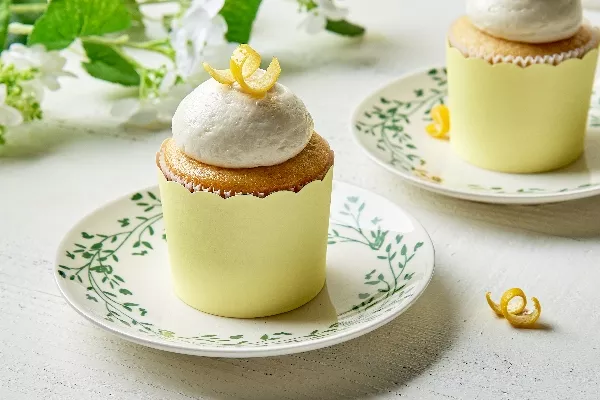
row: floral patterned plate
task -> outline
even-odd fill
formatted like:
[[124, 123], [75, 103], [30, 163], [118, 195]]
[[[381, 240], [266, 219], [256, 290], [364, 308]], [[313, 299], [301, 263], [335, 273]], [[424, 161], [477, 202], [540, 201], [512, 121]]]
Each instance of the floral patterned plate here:
[[446, 69], [432, 68], [405, 76], [378, 90], [361, 103], [352, 118], [352, 130], [358, 143], [374, 161], [413, 184], [435, 192], [454, 197], [483, 202], [513, 204], [535, 204], [565, 201], [600, 194], [600, 123], [600, 97], [595, 93], [592, 99], [585, 155], [572, 165], [557, 171], [540, 174], [511, 174], [488, 171], [470, 165], [457, 158], [452, 152], [448, 141], [435, 139], [425, 133], [425, 126], [431, 122], [430, 113], [433, 106], [445, 102], [447, 97]]
[[334, 182], [328, 245], [328, 270], [326, 287], [313, 301], [294, 311], [272, 317], [246, 320], [217, 317], [194, 310], [178, 299], [171, 290], [161, 206], [158, 188], [154, 187], [117, 200], [86, 217], [69, 232], [59, 248], [55, 270], [57, 284], [69, 304], [91, 322], [127, 340], [158, 349], [196, 355], [222, 357], [255, 357], [288, 354], [329, 346], [360, 336], [387, 323], [407, 309], [423, 293], [433, 274], [434, 254], [432, 243], [422, 226], [403, 210], [384, 198], [347, 184]]

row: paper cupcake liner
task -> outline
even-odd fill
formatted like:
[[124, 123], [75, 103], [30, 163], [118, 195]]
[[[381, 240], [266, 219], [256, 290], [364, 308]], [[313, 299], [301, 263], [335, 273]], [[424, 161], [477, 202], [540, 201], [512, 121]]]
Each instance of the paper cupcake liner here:
[[491, 170], [512, 173], [538, 173], [559, 168], [572, 162], [582, 153], [588, 112], [595, 70], [598, 58], [598, 49], [592, 49], [584, 57], [567, 60], [559, 65], [537, 64], [524, 68], [512, 63], [491, 64], [482, 59], [465, 57], [458, 49], [447, 46], [448, 99], [451, 122], [450, 140], [452, 148], [458, 156], [474, 165]]
[[261, 317], [286, 312], [301, 306], [315, 297], [323, 287], [326, 276], [326, 255], [333, 170], [329, 170], [324, 180], [310, 182], [301, 192], [277, 191], [262, 199], [254, 196], [231, 196], [228, 200], [214, 193], [192, 192], [173, 181], [167, 181], [162, 171], [157, 168], [164, 218], [173, 288], [178, 297], [190, 306], [208, 313], [227, 317], [242, 318]]
[[[159, 165], [160, 169], [167, 180], [179, 183], [191, 192], [202, 192], [213, 193], [225, 198], [229, 198], [238, 195], [252, 195], [260, 198], [264, 198], [273, 193], [253, 192], [235, 192], [218, 189], [211, 186], [195, 185], [191, 182], [185, 180], [170, 171], [164, 160], [163, 154], [159, 154]], [[285, 191], [298, 192], [310, 182], [306, 182], [306, 183], [294, 186], [286, 190], [278, 190], [281, 191]], [[314, 180], [324, 180], [326, 173], [324, 175]]]
[[477, 49], [473, 48], [465, 48], [458, 45], [449, 40], [449, 45], [454, 48], [460, 51], [465, 57], [482, 59], [491, 64], [508, 63], [524, 67], [537, 64], [542, 64], [557, 65], [569, 59], [581, 58], [590, 51], [599, 46], [599, 34], [597, 29], [592, 29], [593, 37], [583, 46], [564, 52], [549, 55], [539, 56], [528, 56], [524, 57], [520, 56], [506, 55], [485, 52], [482, 48]]

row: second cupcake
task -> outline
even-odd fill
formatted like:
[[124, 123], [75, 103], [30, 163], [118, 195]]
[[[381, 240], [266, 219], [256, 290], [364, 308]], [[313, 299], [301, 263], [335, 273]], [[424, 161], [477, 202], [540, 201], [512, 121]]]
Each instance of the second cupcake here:
[[519, 1], [499, 0], [467, 0], [467, 15], [456, 21], [449, 31], [447, 60], [450, 110], [451, 114], [451, 145], [458, 156], [475, 165], [496, 171], [520, 173], [542, 172], [562, 167], [576, 160], [583, 151], [588, 111], [598, 54], [599, 36], [596, 30], [582, 22], [582, 8], [579, 0], [523, 0]]

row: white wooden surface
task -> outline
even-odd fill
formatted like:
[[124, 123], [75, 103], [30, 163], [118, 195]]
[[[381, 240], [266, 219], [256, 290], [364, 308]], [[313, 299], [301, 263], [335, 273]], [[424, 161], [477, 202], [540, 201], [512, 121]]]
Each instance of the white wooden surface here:
[[[293, 29], [297, 19], [293, 2], [266, 0], [259, 18], [253, 43], [262, 53], [279, 55], [284, 71], [282, 80], [304, 99], [315, 118], [317, 130], [329, 140], [336, 152], [336, 179], [364, 186], [399, 203], [419, 218], [431, 235], [436, 249], [436, 275], [427, 291], [414, 307], [389, 325], [359, 339], [327, 349], [296, 355], [264, 359], [236, 360], [198, 358], [157, 351], [123, 341], [88, 324], [65, 304], [54, 283], [53, 260], [60, 238], [78, 219], [114, 197], [154, 183], [154, 152], [169, 130], [151, 133], [124, 128], [108, 114], [110, 101], [124, 90], [88, 78], [64, 83], [64, 90], [46, 98], [47, 121], [13, 135], [14, 145], [1, 150], [0, 170], [0, 399], [326, 399], [349, 398], [478, 399], [597, 399], [600, 395], [600, 290], [600, 198], [543, 206], [493, 206], [444, 198], [402, 184], [398, 178], [371, 163], [353, 143], [348, 127], [350, 114], [359, 101], [377, 87], [410, 69], [443, 62], [444, 32], [450, 21], [462, 12], [462, 0], [351, 1], [352, 18], [369, 26], [369, 35], [359, 42], [322, 34], [313, 38]], [[496, 294], [514, 285], [541, 299], [543, 330], [516, 330], [492, 315], [483, 298], [487, 289]], [[587, 15], [598, 24], [599, 15]]]

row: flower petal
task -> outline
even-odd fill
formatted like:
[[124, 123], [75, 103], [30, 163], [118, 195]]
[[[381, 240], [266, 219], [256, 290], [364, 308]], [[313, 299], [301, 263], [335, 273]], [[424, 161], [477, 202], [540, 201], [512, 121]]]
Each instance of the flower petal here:
[[227, 23], [223, 16], [217, 15], [212, 19], [210, 28], [207, 39], [207, 44], [213, 46], [217, 46], [225, 43], [225, 35], [228, 29]]
[[21, 84], [24, 90], [29, 92], [32, 93], [39, 103], [40, 102], [41, 102], [44, 97], [44, 87], [41, 81], [36, 79], [33, 80], [27, 81], [26, 81]]
[[41, 81], [49, 90], [54, 91], [60, 89], [60, 85], [56, 76], [49, 74], [45, 75], [42, 75], [40, 79]]
[[4, 84], [0, 84], [0, 105], [5, 103], [7, 95], [7, 86]]
[[225, 2], [225, 0], [203, 0], [203, 8], [207, 11], [210, 16], [211, 17], [215, 17], [223, 7]]
[[7, 105], [2, 105], [4, 106], [0, 106], [0, 125], [7, 126], [15, 126], [20, 125], [23, 121], [23, 117], [21, 113], [17, 109]]
[[326, 26], [326, 18], [322, 15], [315, 12], [310, 12], [302, 22], [300, 25], [307, 33], [311, 34], [315, 34], [320, 32], [324, 30]]
[[328, 19], [333, 20], [340, 20], [345, 18], [348, 14], [348, 9], [346, 8], [337, 6], [333, 0], [317, 0], [318, 8], [323, 15]]

